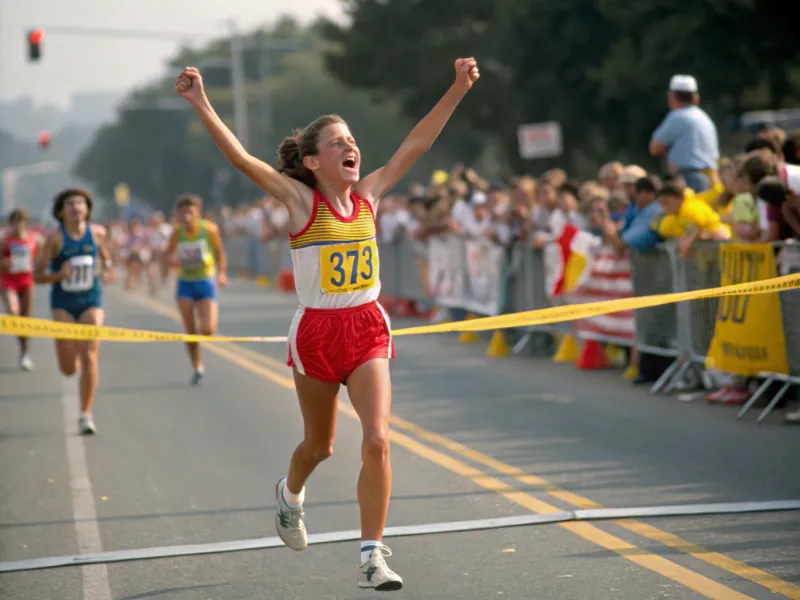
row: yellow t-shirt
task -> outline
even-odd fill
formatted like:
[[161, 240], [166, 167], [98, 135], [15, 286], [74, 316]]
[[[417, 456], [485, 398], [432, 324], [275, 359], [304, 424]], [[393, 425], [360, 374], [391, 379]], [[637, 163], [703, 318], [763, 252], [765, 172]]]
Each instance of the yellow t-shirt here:
[[[717, 180], [710, 189], [700, 193], [695, 193], [690, 189], [686, 190], [692, 193], [696, 198], [704, 201], [716, 211], [722, 217], [731, 213], [733, 209], [731, 202], [724, 206], [720, 206], [716, 203], [718, 198], [725, 190], [725, 188], [721, 181]], [[728, 224], [723, 223], [723, 227], [727, 228], [731, 234], [732, 233]]]
[[[675, 238], [682, 237], [694, 230], [711, 233], [715, 232], [721, 228], [725, 229], [729, 238], [731, 233], [729, 227], [721, 222], [720, 214], [714, 210], [713, 203], [724, 188], [719, 184], [706, 191], [699, 194], [688, 188], [685, 189], [684, 198], [678, 213], [674, 215], [666, 215], [656, 223], [654, 228], [662, 238]], [[729, 211], [730, 207], [725, 207], [724, 211]]]

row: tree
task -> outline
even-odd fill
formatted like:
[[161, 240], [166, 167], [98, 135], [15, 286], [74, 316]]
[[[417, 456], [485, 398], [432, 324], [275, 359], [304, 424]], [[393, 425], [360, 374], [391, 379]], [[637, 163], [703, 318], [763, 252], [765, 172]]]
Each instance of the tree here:
[[558, 120], [564, 129], [566, 153], [560, 163], [581, 175], [589, 175], [599, 162], [617, 158], [656, 167], [646, 152], [649, 137], [666, 112], [665, 94], [668, 80], [674, 73], [692, 73], [700, 81], [702, 102], [719, 123], [746, 110], [788, 106], [800, 99], [800, 50], [793, 24], [800, 18], [800, 7], [777, 0], [699, 0], [692, 2], [678, 0], [572, 0], [496, 0], [488, 3], [481, 0], [350, 0], [345, 25], [326, 23], [323, 33], [335, 44], [326, 62], [339, 79], [377, 94], [397, 97], [405, 114], [418, 118], [441, 92], [443, 74], [439, 66], [462, 54], [478, 57], [484, 77], [453, 121], [455, 126], [444, 135], [455, 137], [477, 131], [483, 139], [495, 138], [506, 150], [507, 162], [519, 170], [533, 167], [517, 158], [516, 128], [520, 123]]

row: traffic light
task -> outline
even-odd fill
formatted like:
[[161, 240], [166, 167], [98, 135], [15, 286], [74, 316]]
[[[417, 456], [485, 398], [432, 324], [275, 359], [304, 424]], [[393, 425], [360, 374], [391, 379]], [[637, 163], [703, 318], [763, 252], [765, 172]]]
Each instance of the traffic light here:
[[44, 30], [40, 28], [32, 30], [28, 33], [28, 45], [29, 53], [28, 51], [29, 60], [33, 62], [38, 61], [41, 57], [41, 46], [44, 36]]
[[50, 135], [47, 131], [43, 131], [39, 134], [38, 141], [39, 145], [42, 150], [46, 150], [49, 146], [51, 141]]

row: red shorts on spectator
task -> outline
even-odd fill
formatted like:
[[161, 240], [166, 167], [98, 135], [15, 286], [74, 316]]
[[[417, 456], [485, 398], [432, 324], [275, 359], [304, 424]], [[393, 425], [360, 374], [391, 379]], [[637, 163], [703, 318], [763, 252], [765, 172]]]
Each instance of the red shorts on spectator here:
[[376, 301], [355, 307], [342, 309], [323, 309], [299, 308], [291, 324], [288, 336], [288, 366], [296, 368], [300, 373], [321, 381], [344, 384], [358, 366], [374, 358], [395, 358], [395, 351], [388, 314]]

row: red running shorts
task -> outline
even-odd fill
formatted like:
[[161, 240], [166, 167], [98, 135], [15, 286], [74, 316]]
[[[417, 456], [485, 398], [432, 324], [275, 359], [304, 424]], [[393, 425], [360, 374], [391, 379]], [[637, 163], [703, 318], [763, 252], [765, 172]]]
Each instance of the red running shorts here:
[[11, 290], [19, 294], [23, 293], [34, 285], [33, 275], [29, 273], [5, 273], [0, 276], [0, 290]]
[[355, 307], [340, 309], [315, 309], [300, 307], [291, 324], [288, 336], [288, 366], [296, 368], [300, 373], [321, 381], [336, 383], [345, 383], [354, 370], [367, 361], [377, 358], [395, 359], [395, 348], [392, 338], [389, 317], [376, 301]]

